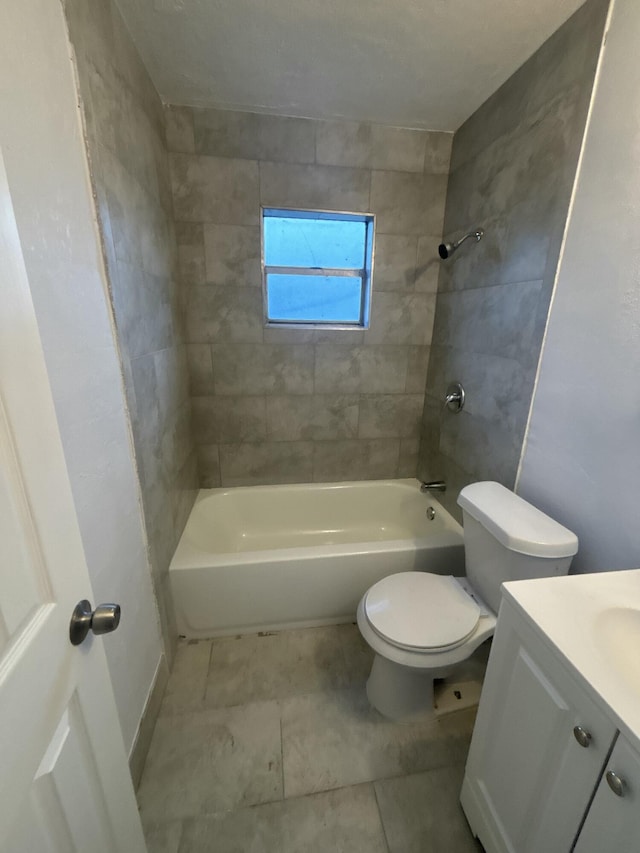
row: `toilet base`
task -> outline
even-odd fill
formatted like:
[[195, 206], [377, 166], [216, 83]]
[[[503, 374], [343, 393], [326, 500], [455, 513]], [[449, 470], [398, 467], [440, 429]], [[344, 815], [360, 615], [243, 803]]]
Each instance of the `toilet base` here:
[[386, 717], [398, 721], [409, 721], [415, 717], [433, 714], [433, 686], [434, 678], [441, 678], [449, 673], [450, 667], [435, 669], [419, 669], [406, 667], [389, 660], [376, 653], [366, 688], [367, 696], [372, 706]]

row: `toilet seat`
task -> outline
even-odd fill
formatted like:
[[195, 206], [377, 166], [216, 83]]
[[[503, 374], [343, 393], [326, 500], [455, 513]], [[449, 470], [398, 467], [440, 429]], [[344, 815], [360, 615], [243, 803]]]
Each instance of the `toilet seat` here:
[[461, 586], [454, 577], [415, 571], [392, 574], [371, 587], [363, 599], [363, 611], [369, 625], [377, 635], [398, 648], [429, 653], [440, 652], [459, 647], [475, 632], [482, 614], [481, 607]]

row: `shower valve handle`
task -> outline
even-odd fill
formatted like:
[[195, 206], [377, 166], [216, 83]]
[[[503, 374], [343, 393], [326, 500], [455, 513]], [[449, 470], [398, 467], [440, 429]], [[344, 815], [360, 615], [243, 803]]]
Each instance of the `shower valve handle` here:
[[459, 413], [465, 405], [465, 391], [460, 382], [453, 382], [448, 387], [446, 393], [444, 404], [444, 408], [453, 413]]

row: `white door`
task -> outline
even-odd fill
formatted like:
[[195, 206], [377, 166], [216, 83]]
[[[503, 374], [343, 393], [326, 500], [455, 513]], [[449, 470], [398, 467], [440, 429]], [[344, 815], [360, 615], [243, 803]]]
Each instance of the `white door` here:
[[69, 621], [76, 603], [82, 599], [93, 600], [42, 351], [2, 157], [0, 149], [0, 852], [10, 853], [144, 853], [145, 847], [103, 647], [110, 639], [90, 635], [80, 646], [72, 646], [69, 637]]

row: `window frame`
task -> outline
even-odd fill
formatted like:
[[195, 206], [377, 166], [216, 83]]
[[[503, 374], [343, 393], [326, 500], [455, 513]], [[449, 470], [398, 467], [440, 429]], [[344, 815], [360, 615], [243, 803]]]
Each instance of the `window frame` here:
[[[375, 214], [370, 213], [260, 205], [261, 270], [264, 328], [360, 330], [368, 329], [370, 325], [375, 248]], [[268, 217], [274, 217], [364, 222], [366, 227], [365, 232], [363, 267], [341, 269], [267, 265], [265, 259], [264, 219]], [[358, 320], [353, 322], [329, 320], [280, 320], [270, 319], [268, 315], [268, 289], [267, 278], [268, 274], [283, 274], [287, 275], [343, 277], [360, 278], [361, 284], [360, 314]], [[371, 261], [367, 267], [367, 257]]]

